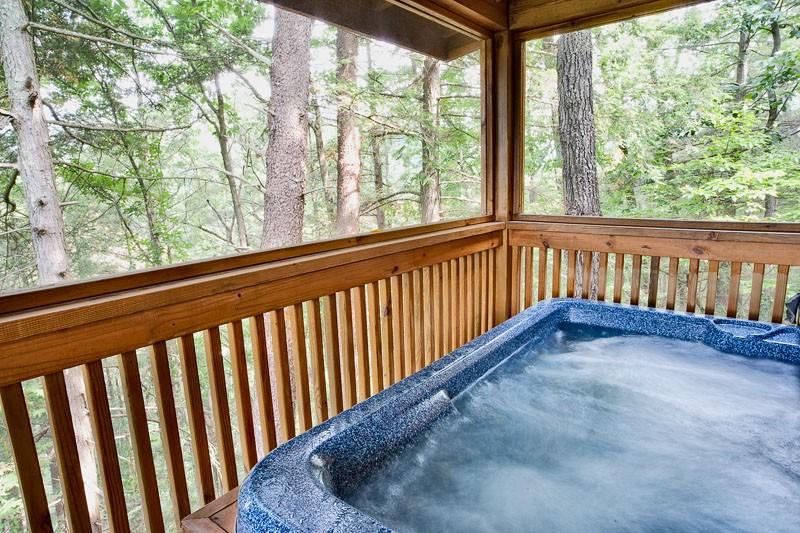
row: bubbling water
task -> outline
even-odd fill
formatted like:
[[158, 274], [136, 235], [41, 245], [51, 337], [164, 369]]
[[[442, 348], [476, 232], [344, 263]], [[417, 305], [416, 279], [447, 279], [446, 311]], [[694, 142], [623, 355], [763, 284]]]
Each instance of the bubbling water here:
[[559, 332], [544, 345], [517, 354], [454, 400], [458, 411], [405, 448], [346, 498], [351, 504], [400, 532], [509, 532], [698, 531], [800, 532], [800, 384], [798, 366], [725, 354], [699, 344], [654, 337], [604, 335], [598, 331], [589, 336], [584, 332]]

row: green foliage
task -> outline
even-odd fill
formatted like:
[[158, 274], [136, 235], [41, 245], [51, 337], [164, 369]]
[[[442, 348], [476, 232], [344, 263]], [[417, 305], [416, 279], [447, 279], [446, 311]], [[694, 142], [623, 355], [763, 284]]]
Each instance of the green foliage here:
[[[597, 162], [600, 179], [602, 211], [607, 216], [672, 218], [793, 221], [798, 218], [800, 168], [797, 134], [798, 110], [795, 97], [800, 79], [800, 44], [796, 30], [800, 10], [795, 4], [756, 0], [732, 0], [593, 29], [595, 52], [595, 118], [597, 129]], [[560, 167], [557, 151], [557, 101], [553, 42], [546, 40], [528, 43], [526, 159], [527, 212], [561, 214]], [[740, 33], [746, 37], [746, 79], [741, 87], [736, 84]], [[774, 50], [774, 30], [780, 34], [780, 49]], [[776, 198], [774, 214], [766, 209], [771, 197]]]

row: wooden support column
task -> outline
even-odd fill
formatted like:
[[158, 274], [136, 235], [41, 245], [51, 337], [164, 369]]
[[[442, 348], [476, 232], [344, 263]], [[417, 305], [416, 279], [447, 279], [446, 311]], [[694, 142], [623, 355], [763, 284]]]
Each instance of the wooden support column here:
[[[518, 181], [518, 170], [516, 148], [516, 137], [518, 133], [518, 105], [522, 87], [521, 71], [522, 67], [522, 43], [515, 41], [512, 34], [506, 30], [494, 34], [491, 44], [492, 53], [487, 55], [487, 71], [489, 78], [487, 96], [491, 104], [488, 108], [491, 114], [489, 120], [493, 127], [493, 140], [490, 150], [492, 175], [494, 219], [499, 222], [509, 222], [517, 211], [517, 195], [515, 185]], [[512, 268], [508, 229], [504, 233], [504, 242], [495, 255], [494, 323], [498, 324], [511, 316]]]

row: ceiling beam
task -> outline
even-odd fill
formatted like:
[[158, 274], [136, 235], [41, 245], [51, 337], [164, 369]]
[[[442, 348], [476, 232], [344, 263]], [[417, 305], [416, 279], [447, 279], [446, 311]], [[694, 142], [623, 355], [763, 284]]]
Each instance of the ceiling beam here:
[[509, 7], [509, 21], [511, 29], [520, 33], [521, 38], [534, 38], [577, 30], [661, 12], [690, 5], [702, 3], [710, 0], [511, 0]]
[[479, 46], [479, 39], [489, 32], [453, 13], [440, 13], [429, 9], [423, 10], [415, 5], [417, 1], [395, 0], [260, 0], [267, 3], [344, 28], [367, 37], [371, 37], [445, 61], [455, 58], [464, 51], [468, 51]]

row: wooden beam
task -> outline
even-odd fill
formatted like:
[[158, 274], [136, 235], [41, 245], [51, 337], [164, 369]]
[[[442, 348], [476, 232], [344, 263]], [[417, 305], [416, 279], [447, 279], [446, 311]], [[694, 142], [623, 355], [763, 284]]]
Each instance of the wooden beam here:
[[399, 1], [374, 0], [262, 0], [274, 4], [278, 7], [330, 23], [362, 35], [385, 41], [445, 61], [452, 59], [452, 51], [474, 42], [487, 34], [485, 30], [454, 14], [437, 12], [428, 6], [426, 10], [416, 9], [420, 6]]
[[[381, 279], [500, 245], [502, 224], [489, 223], [482, 226], [414, 238], [398, 247], [396, 243], [364, 247], [232, 272], [126, 293], [101, 299], [83, 301], [18, 315], [0, 326], [0, 339], [3, 355], [0, 359], [0, 386], [81, 364], [117, 353], [169, 339], [346, 289], [352, 286]], [[30, 358], [32, 352], [40, 353], [42, 357]]]
[[243, 253], [219, 258], [192, 261], [179, 264], [139, 270], [133, 272], [42, 287], [7, 292], [0, 296], [0, 316], [7, 314], [89, 298], [96, 298], [124, 291], [218, 273], [326, 252], [345, 249], [368, 244], [374, 244], [446, 230], [467, 227], [485, 223], [494, 219], [487, 215], [462, 220], [448, 221], [430, 225], [417, 225], [408, 227], [303, 244], [276, 249]]
[[503, 0], [399, 0], [409, 4], [413, 4], [423, 9], [429, 9], [437, 7], [443, 8], [442, 14], [449, 12], [457, 15], [474, 24], [493, 31], [500, 31], [508, 28], [508, 17], [507, 2]]
[[520, 37], [524, 39], [531, 39], [553, 34], [567, 32], [657, 13], [677, 8], [705, 2], [710, 0], [511, 0], [509, 7], [509, 22], [511, 30], [521, 32]]

